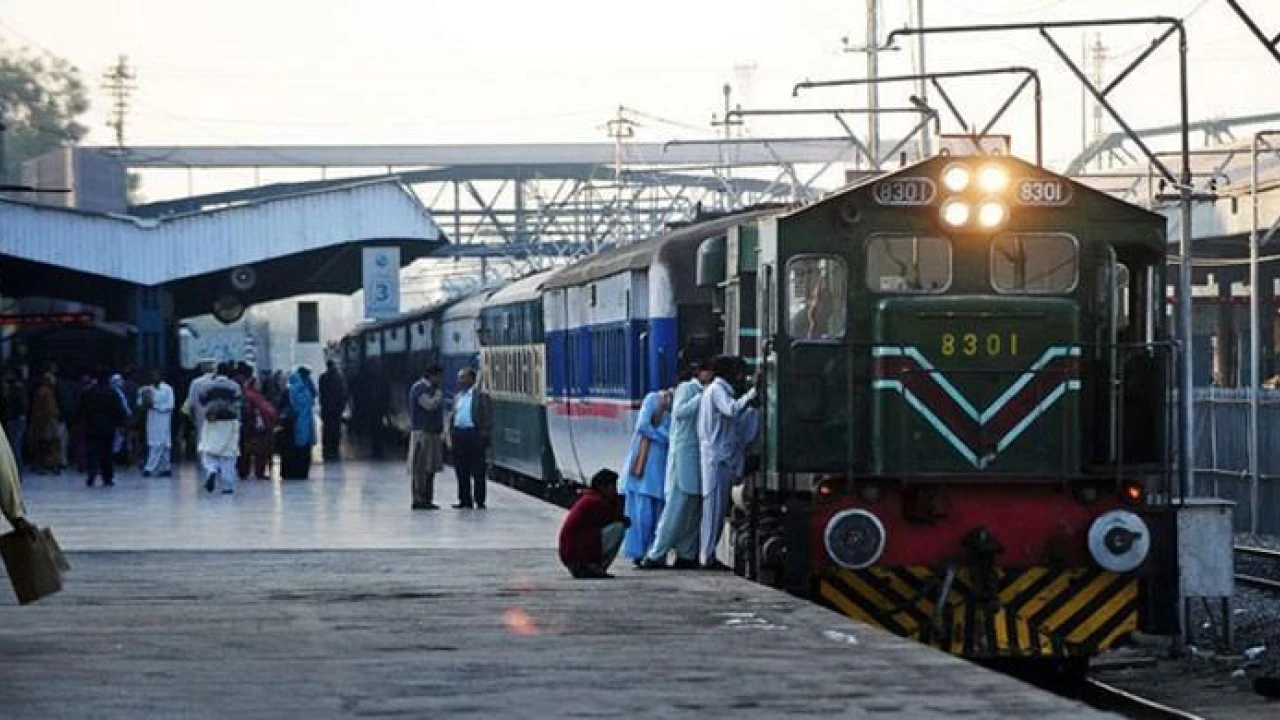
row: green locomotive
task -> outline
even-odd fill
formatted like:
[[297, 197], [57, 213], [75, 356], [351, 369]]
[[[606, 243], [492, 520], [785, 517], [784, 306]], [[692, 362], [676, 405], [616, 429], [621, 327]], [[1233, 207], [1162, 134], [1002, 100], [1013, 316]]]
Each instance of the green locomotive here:
[[762, 372], [764, 394], [760, 468], [742, 485], [731, 535], [737, 569], [753, 578], [812, 597], [846, 614], [961, 655], [978, 658], [1088, 658], [1137, 628], [1140, 574], [1152, 544], [1143, 514], [1147, 494], [1165, 492], [1170, 479], [1168, 394], [1173, 364], [1166, 329], [1164, 218], [1012, 157], [943, 155], [848, 188], [818, 202], [739, 226], [700, 249], [700, 280], [720, 290], [726, 349], [749, 355]]

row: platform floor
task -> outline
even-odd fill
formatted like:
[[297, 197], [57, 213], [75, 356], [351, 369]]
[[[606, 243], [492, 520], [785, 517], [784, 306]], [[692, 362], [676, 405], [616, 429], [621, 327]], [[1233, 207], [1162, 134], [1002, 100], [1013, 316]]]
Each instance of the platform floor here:
[[[729, 575], [697, 572], [641, 572], [622, 566], [615, 580], [574, 581], [558, 566], [553, 547], [561, 510], [493, 485], [489, 510], [410, 512], [403, 468], [392, 464], [351, 463], [314, 469], [314, 481], [247, 483], [235, 497], [203, 494], [189, 465], [173, 480], [148, 480], [125, 474], [114, 489], [86, 489], [80, 477], [31, 478], [25, 490], [32, 519], [53, 526], [75, 565], [63, 593], [25, 608], [0, 591], [0, 718], [181, 718], [476, 717], [864, 717], [1087, 718], [1101, 714]], [[440, 487], [437, 502], [452, 500], [452, 489]]]

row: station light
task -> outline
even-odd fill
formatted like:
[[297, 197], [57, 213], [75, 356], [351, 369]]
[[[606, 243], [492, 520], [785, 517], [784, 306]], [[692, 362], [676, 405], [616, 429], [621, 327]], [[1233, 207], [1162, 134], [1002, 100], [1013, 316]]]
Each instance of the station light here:
[[942, 183], [947, 190], [957, 193], [962, 192], [968, 188], [972, 178], [972, 174], [968, 166], [960, 163], [954, 163], [945, 167], [942, 173], [941, 178]]
[[983, 193], [994, 194], [1002, 193], [1009, 186], [1010, 178], [1008, 171], [1004, 166], [996, 163], [989, 163], [979, 169], [977, 180], [978, 187]]
[[978, 224], [985, 229], [992, 229], [997, 228], [1005, 222], [1008, 213], [1004, 205], [999, 202], [989, 200], [984, 202], [979, 206], [978, 213]]
[[943, 222], [952, 227], [962, 227], [968, 223], [972, 214], [970, 206], [967, 202], [957, 199], [950, 199], [944, 203], [941, 209], [941, 215]]

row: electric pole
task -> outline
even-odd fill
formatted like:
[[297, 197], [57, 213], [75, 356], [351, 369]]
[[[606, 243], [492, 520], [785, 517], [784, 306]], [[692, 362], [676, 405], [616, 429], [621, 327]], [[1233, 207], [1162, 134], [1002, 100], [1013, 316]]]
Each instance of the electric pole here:
[[[623, 157], [623, 141], [634, 137], [636, 123], [627, 116], [625, 107], [619, 104], [616, 116], [606, 123], [607, 133], [614, 141], [614, 163], [616, 202], [614, 203], [618, 229], [618, 244], [621, 244], [622, 234], [623, 211], [621, 204], [624, 191], [624, 183], [622, 167]], [[592, 254], [599, 250], [593, 233], [592, 238]]]
[[[711, 126], [717, 128], [723, 128], [724, 138], [727, 142], [732, 139], [733, 128], [743, 124], [743, 120], [739, 118], [730, 118], [732, 87], [728, 82], [722, 86], [723, 102], [723, 114], [722, 119], [718, 119], [716, 115], [712, 116]], [[718, 152], [724, 164], [723, 175], [726, 187], [730, 190], [730, 195], [724, 209], [731, 210], [737, 206], [736, 192], [733, 191], [731, 159], [725, 154], [732, 152], [731, 146], [727, 143], [719, 148]]]
[[867, 85], [868, 101], [868, 138], [867, 147], [871, 150], [872, 162], [872, 170], [880, 170], [879, 113], [879, 87], [876, 81], [879, 76], [878, 18], [879, 10], [879, 0], [867, 0], [866, 34], [867, 76], [870, 81]]
[[[1095, 87], [1103, 88], [1104, 66], [1107, 57], [1108, 48], [1102, 42], [1101, 33], [1096, 33], [1094, 43], [1090, 49], [1091, 53], [1090, 57], [1092, 62], [1092, 75], [1091, 79]], [[1095, 100], [1092, 107], [1093, 124], [1092, 133], [1092, 141], [1096, 143], [1103, 138], [1103, 127], [1104, 121], [1102, 105]], [[1101, 171], [1102, 159], [1099, 155], [1099, 168]]]
[[118, 150], [123, 150], [125, 146], [125, 126], [129, 105], [129, 99], [136, 86], [132, 83], [136, 78], [134, 71], [129, 67], [127, 55], [120, 54], [115, 65], [104, 74], [102, 87], [109, 93], [111, 100], [110, 114], [107, 126], [114, 130]]

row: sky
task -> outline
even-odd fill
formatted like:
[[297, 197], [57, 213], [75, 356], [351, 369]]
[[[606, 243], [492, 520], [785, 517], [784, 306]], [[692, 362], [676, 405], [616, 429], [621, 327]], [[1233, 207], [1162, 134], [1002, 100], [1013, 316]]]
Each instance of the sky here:
[[[129, 144], [402, 143], [606, 141], [604, 125], [619, 104], [645, 112], [636, 137], [656, 141], [709, 135], [711, 115], [721, 109], [723, 83], [735, 85], [735, 100], [748, 107], [865, 106], [864, 90], [818, 90], [793, 100], [789, 89], [798, 80], [862, 76], [865, 57], [842, 51], [841, 37], [858, 46], [865, 41], [865, 0], [648, 0], [642, 3], [605, 0], [471, 0], [222, 0], [218, 3], [168, 0], [0, 0], [0, 40], [65, 57], [82, 70], [94, 91], [89, 143], [111, 143], [100, 77], [120, 53], [128, 55], [138, 77], [126, 131]], [[928, 25], [1111, 17], [1162, 14], [1189, 18], [1192, 119], [1272, 110], [1259, 88], [1280, 84], [1280, 69], [1220, 0], [924, 0]], [[962, 69], [1020, 63], [1039, 68], [1045, 77], [1047, 157], [1051, 164], [1066, 163], [1081, 145], [1080, 89], [1039, 36], [1025, 33], [931, 37], [927, 48], [928, 70]], [[1135, 127], [1176, 121], [1176, 56], [1171, 43], [1115, 93], [1115, 100]], [[1017, 81], [1015, 77], [949, 85], [959, 105], [972, 116], [993, 110]], [[1102, 39], [1111, 51], [1105, 73], [1117, 74], [1156, 31], [1140, 29], [1103, 29]], [[747, 132], [834, 134], [839, 130], [825, 119], [755, 121]], [[1022, 99], [1005, 124], [1018, 153], [1030, 154], [1030, 101]], [[912, 0], [882, 0], [883, 31], [906, 24]], [[1265, 30], [1280, 31], [1280, 8], [1262, 0], [1243, 0]], [[905, 50], [882, 55], [882, 74], [910, 72], [914, 54]], [[1073, 55], [1081, 54], [1082, 32], [1066, 29], [1057, 36]], [[882, 89], [882, 105], [902, 105], [912, 87]], [[886, 120], [885, 135], [905, 129]]]

